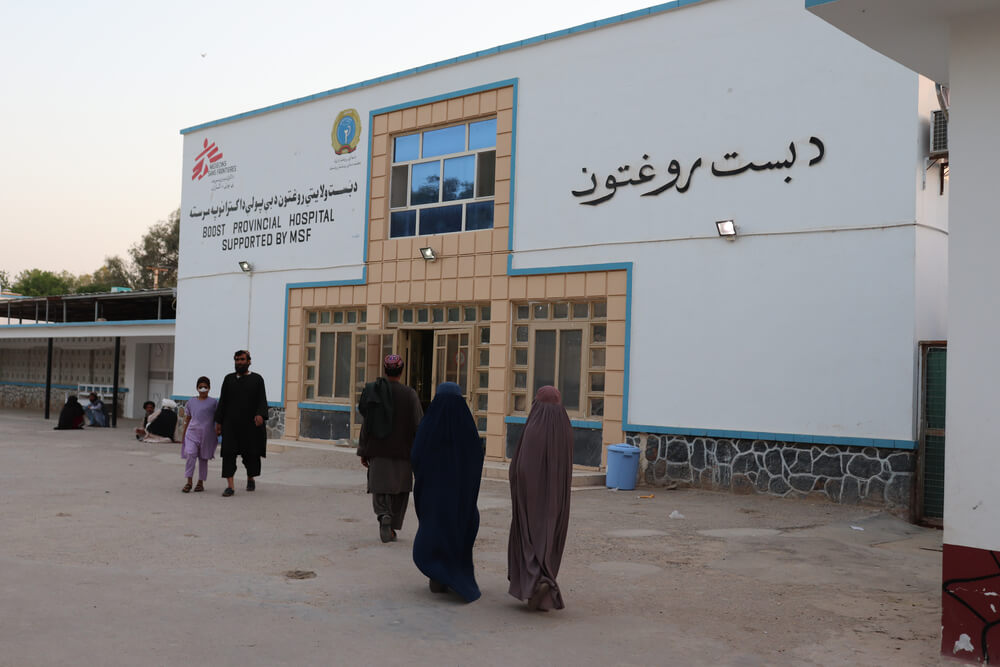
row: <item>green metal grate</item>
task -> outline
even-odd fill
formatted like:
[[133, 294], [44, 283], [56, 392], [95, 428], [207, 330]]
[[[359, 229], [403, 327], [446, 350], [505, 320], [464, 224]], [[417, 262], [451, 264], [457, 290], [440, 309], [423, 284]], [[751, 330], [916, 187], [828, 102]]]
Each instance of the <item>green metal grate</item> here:
[[926, 427], [932, 429], [945, 429], [946, 367], [947, 350], [943, 348], [928, 348], [927, 353], [925, 388], [925, 411]]
[[944, 494], [944, 476], [945, 438], [941, 436], [932, 436], [928, 435], [925, 439], [923, 513], [926, 518], [943, 518]]
[[925, 430], [924, 447], [923, 514], [925, 518], [942, 519], [944, 506], [945, 448], [946, 365], [947, 349], [942, 347], [927, 348], [926, 355], [924, 390], [924, 410]]

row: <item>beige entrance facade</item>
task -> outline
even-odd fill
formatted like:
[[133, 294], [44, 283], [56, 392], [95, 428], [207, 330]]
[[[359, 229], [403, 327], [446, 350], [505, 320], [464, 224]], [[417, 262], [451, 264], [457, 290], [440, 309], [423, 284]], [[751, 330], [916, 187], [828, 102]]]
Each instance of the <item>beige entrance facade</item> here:
[[[501, 460], [507, 456], [508, 426], [524, 423], [535, 389], [543, 383], [559, 386], [575, 428], [600, 438], [601, 452], [587, 461], [594, 467], [606, 464], [605, 445], [622, 441], [622, 408], [624, 388], [628, 279], [627, 270], [553, 269], [551, 273], [520, 275], [510, 269], [511, 242], [510, 217], [512, 140], [515, 111], [513, 85], [374, 114], [365, 284], [292, 286], [288, 291], [285, 383], [286, 437], [300, 437], [300, 407], [324, 408], [349, 414], [350, 436], [357, 436], [358, 416], [353, 408], [362, 385], [378, 376], [383, 354], [399, 353], [407, 363], [407, 381], [427, 404], [440, 381], [458, 382], [485, 439], [488, 459]], [[484, 188], [493, 207], [492, 228], [394, 238], [390, 222], [394, 139], [476, 121], [495, 119], [496, 134], [493, 188]], [[421, 248], [430, 248], [436, 258], [427, 260]]]

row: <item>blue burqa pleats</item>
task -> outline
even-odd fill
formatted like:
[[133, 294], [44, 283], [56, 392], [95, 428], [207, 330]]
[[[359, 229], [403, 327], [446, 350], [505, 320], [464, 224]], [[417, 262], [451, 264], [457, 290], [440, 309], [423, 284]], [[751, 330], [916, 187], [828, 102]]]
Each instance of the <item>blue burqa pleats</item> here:
[[420, 423], [411, 451], [411, 460], [414, 477], [413, 498], [419, 525], [413, 544], [413, 559], [420, 571], [430, 579], [443, 584], [470, 603], [482, 595], [475, 580], [472, 553], [479, 526], [479, 516], [477, 504], [484, 458], [483, 446], [472, 415], [458, 385], [449, 382], [439, 385], [434, 398]]

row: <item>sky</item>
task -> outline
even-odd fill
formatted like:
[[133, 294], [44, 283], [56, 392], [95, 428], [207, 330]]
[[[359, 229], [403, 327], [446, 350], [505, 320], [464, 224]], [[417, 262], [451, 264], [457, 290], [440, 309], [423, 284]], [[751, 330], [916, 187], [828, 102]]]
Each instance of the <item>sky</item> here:
[[181, 129], [250, 110], [653, 5], [649, 0], [611, 2], [594, 0], [508, 0], [492, 3], [447, 0], [342, 2], [304, 0], [227, 2], [178, 0], [173, 3], [6, 0], [0, 4], [0, 141], [0, 268], [11, 276], [30, 268], [77, 274], [93, 273], [108, 256], [123, 255], [151, 226], [179, 207], [183, 172]]

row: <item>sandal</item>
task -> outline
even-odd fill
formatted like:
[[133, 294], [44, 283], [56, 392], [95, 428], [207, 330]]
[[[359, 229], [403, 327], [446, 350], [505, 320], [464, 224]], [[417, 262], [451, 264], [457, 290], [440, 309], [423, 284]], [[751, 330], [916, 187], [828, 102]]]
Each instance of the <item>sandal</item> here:
[[189, 481], [182, 489], [182, 493], [187, 493], [191, 492], [192, 488], [192, 485]]
[[203, 482], [199, 480], [195, 487], [193, 488], [194, 492], [202, 492], [204, 491], [204, 487]]

